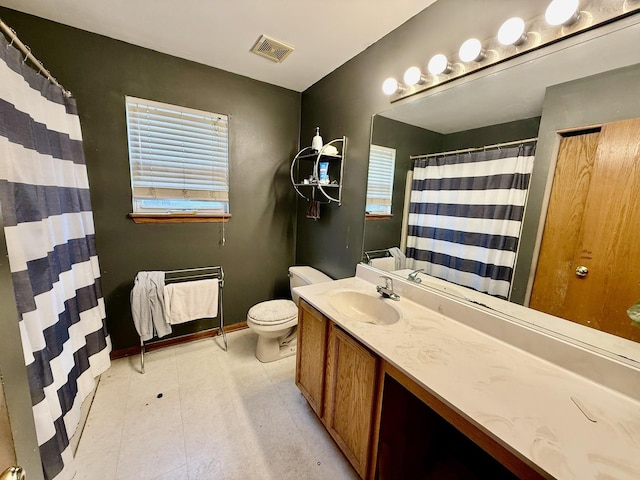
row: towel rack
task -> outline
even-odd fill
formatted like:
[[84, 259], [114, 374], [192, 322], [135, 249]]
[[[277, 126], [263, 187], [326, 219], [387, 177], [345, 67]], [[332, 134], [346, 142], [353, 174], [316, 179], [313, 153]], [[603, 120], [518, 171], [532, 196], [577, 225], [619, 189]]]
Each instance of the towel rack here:
[[[224, 350], [227, 351], [227, 341], [224, 329], [223, 300], [224, 274], [223, 266], [210, 266], [202, 267], [165, 271], [165, 284], [176, 283], [188, 281], [195, 281], [209, 279], [218, 279], [218, 315], [219, 319], [218, 334], [222, 335], [224, 343]], [[141, 374], [145, 374], [144, 358], [146, 347], [154, 342], [146, 342], [141, 337], [140, 344]], [[202, 330], [204, 331], [214, 330], [212, 329]], [[180, 336], [172, 338], [182, 338]]]
[[389, 250], [390, 249], [383, 249], [379, 250], [373, 250], [364, 252], [363, 255], [366, 263], [369, 265], [372, 259], [390, 257], [392, 256]]

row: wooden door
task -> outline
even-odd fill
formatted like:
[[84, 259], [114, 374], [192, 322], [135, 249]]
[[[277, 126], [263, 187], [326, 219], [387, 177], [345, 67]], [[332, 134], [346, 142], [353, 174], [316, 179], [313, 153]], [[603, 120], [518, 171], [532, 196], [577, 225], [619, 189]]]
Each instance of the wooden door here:
[[378, 362], [378, 358], [331, 322], [329, 329], [329, 343], [327, 349], [327, 378], [324, 422], [327, 429], [360, 476], [365, 478], [369, 464], [371, 437], [375, 407]]
[[325, 376], [325, 365], [328, 321], [322, 314], [300, 299], [298, 318], [296, 372], [295, 383], [319, 417], [323, 415]]
[[[599, 132], [562, 138], [552, 191], [530, 303], [530, 307], [631, 340], [640, 341], [640, 328], [634, 326], [626, 313], [627, 308], [640, 299], [640, 118], [605, 124]], [[577, 276], [576, 269], [581, 266], [588, 268], [586, 276]]]

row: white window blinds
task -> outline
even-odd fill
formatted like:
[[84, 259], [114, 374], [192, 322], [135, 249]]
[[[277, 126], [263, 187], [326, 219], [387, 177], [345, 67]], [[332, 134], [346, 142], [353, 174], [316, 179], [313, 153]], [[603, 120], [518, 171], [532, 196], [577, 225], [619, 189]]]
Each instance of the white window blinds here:
[[396, 149], [371, 144], [370, 149], [367, 188], [366, 212], [370, 214], [390, 214], [391, 211], [395, 163]]
[[130, 97], [126, 97], [129, 153], [134, 204], [134, 212], [157, 211], [183, 211], [228, 213], [228, 192], [229, 188], [228, 167], [228, 116], [222, 115]]

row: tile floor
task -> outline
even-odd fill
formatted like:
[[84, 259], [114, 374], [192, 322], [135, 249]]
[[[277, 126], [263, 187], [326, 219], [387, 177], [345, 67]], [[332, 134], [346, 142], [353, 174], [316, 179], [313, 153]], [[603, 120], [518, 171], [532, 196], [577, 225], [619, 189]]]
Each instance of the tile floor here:
[[146, 375], [139, 374], [139, 356], [116, 360], [108, 371], [102, 375], [76, 454], [78, 473], [75, 478], [95, 480], [231, 479], [317, 479], [346, 480], [359, 478], [330, 437], [294, 384], [295, 356], [266, 364], [259, 363], [254, 354], [257, 337], [248, 329], [227, 334], [229, 352], [223, 352], [219, 337], [154, 351], [146, 356]]

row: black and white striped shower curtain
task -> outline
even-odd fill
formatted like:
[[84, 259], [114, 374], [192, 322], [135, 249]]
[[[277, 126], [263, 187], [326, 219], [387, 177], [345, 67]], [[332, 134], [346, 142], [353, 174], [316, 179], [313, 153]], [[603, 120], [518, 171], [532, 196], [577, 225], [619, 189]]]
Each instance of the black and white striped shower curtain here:
[[499, 297], [508, 299], [535, 152], [535, 141], [518, 146], [416, 159], [414, 167], [408, 226], [407, 250], [408, 266], [418, 269], [423, 268], [429, 275]]
[[46, 479], [71, 479], [75, 474], [69, 438], [74, 434], [80, 419], [80, 405], [96, 386], [95, 377], [109, 368], [110, 339], [105, 328], [105, 309], [100, 287], [100, 272], [95, 248], [94, 229], [80, 127], [74, 100], [63, 96], [61, 90], [24, 64], [21, 54], [0, 35], [0, 205], [19, 318], [19, 324], [32, 401], [36, 432]]

